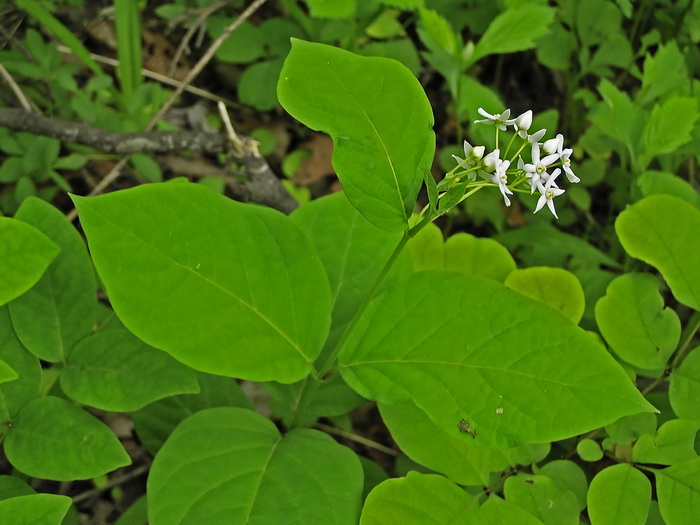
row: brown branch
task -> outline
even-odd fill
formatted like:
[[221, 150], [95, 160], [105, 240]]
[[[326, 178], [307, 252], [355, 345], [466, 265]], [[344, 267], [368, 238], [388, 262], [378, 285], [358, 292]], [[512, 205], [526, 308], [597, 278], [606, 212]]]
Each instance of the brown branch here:
[[[38, 114], [12, 108], [0, 108], [0, 125], [15, 131], [24, 131], [55, 138], [60, 140], [92, 147], [103, 152], [125, 155], [136, 153], [163, 153], [182, 150], [189, 150], [212, 154], [228, 152], [232, 150], [232, 144], [225, 135], [217, 133], [182, 131], [171, 131], [124, 133], [111, 132], [88, 125], [52, 119]], [[244, 200], [259, 203], [289, 214], [298, 206], [297, 201], [290, 195], [259, 152], [256, 141], [248, 137], [239, 137], [242, 147], [236, 149], [233, 156], [244, 168], [248, 180], [242, 183]], [[124, 157], [112, 171], [121, 169], [129, 157]], [[71, 221], [75, 215], [73, 210], [68, 216]]]

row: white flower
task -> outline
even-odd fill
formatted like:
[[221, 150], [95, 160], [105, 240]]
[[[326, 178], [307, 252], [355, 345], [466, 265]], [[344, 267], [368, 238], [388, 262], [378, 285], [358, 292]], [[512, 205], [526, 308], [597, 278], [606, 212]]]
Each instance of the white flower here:
[[571, 168], [571, 164], [570, 157], [573, 152], [572, 148], [563, 149], [564, 139], [563, 134], [558, 134], [555, 139], [550, 139], [544, 143], [543, 148], [547, 153], [556, 153], [559, 157], [561, 159], [562, 167], [570, 183], [577, 183], [581, 181], [574, 173]]
[[554, 216], [558, 219], [558, 216], [556, 212], [553, 199], [558, 196], [559, 196], [565, 192], [565, 190], [558, 188], [555, 183], [555, 180], [561, 172], [561, 169], [557, 168], [547, 180], [545, 185], [538, 183], [538, 189], [541, 194], [533, 214], [541, 210], [546, 203]]
[[518, 131], [518, 135], [524, 139], [528, 138], [527, 131], [531, 128], [533, 115], [531, 110], [529, 110], [517, 117], [514, 122], [514, 128]]
[[481, 120], [476, 120], [475, 123], [479, 123], [490, 124], [496, 125], [500, 130], [504, 131], [508, 128], [506, 127], [514, 124], [516, 119], [509, 119], [510, 115], [510, 109], [507, 109], [501, 113], [491, 114], [487, 112], [482, 108], [478, 108], [478, 113], [486, 118]]
[[472, 147], [465, 139], [464, 144], [464, 151], [465, 155], [464, 159], [461, 158], [455, 155], [452, 155], [455, 160], [457, 161], [460, 166], [463, 164], [473, 165], [477, 163], [483, 157], [485, 150], [485, 146], [480, 146]]
[[531, 195], [535, 189], [543, 180], [546, 181], [548, 176], [547, 168], [559, 158], [559, 154], [552, 154], [548, 155], [543, 158], [540, 158], [540, 150], [538, 142], [534, 142], [532, 145], [532, 163], [523, 165], [523, 169], [531, 184]]
[[549, 154], [554, 154], [555, 152], [560, 154], [562, 150], [563, 146], [563, 134], [558, 134], [554, 139], [550, 139], [544, 142], [543, 147], [544, 151]]
[[506, 172], [510, 165], [509, 159], [504, 161], [499, 161], [498, 165], [491, 179], [494, 183], [498, 185], [499, 189], [503, 195], [506, 206], [510, 206], [511, 203], [507, 195], [511, 195], [514, 193], [507, 187], [508, 181]]
[[489, 172], [493, 172], [499, 165], [502, 162], [500, 158], [500, 151], [498, 148], [493, 151], [484, 157], [483, 158], [483, 166], [485, 170]]

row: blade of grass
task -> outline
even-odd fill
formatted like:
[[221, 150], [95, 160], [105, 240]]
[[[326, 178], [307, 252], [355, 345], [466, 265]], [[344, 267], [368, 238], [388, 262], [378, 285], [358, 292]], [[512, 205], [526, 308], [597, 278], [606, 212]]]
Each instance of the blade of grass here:
[[117, 72], [121, 87], [123, 105], [127, 104], [141, 83], [141, 64], [142, 60], [141, 51], [140, 15], [138, 5], [134, 0], [115, 0], [115, 13], [117, 40], [117, 50], [119, 61]]

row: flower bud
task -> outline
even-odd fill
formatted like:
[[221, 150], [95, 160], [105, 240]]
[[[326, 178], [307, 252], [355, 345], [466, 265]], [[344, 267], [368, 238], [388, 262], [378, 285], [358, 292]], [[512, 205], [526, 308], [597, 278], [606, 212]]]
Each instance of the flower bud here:
[[495, 170], [501, 161], [499, 157], [500, 153], [500, 149], [496, 149], [484, 157], [483, 158], [483, 165], [485, 170], [491, 172]]
[[528, 131], [532, 124], [533, 114], [530, 109], [519, 116], [515, 119], [515, 123], [516, 129]]

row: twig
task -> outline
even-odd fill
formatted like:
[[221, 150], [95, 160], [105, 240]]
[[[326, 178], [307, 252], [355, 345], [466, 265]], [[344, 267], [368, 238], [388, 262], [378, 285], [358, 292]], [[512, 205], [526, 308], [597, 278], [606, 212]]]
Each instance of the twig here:
[[27, 111], [34, 111], [35, 109], [23, 92], [19, 86], [3, 65], [0, 62], [0, 75], [10, 87], [13, 92], [23, 108]]
[[136, 468], [121, 476], [113, 478], [103, 487], [97, 487], [81, 493], [73, 497], [73, 503], [76, 504], [89, 499], [115, 487], [121, 485], [130, 480], [140, 476], [147, 472], [150, 468], [150, 464], [145, 464]]
[[314, 426], [320, 430], [337, 435], [375, 449], [395, 457], [401, 454], [397, 451], [364, 437], [348, 431], [320, 423], [316, 423]]

